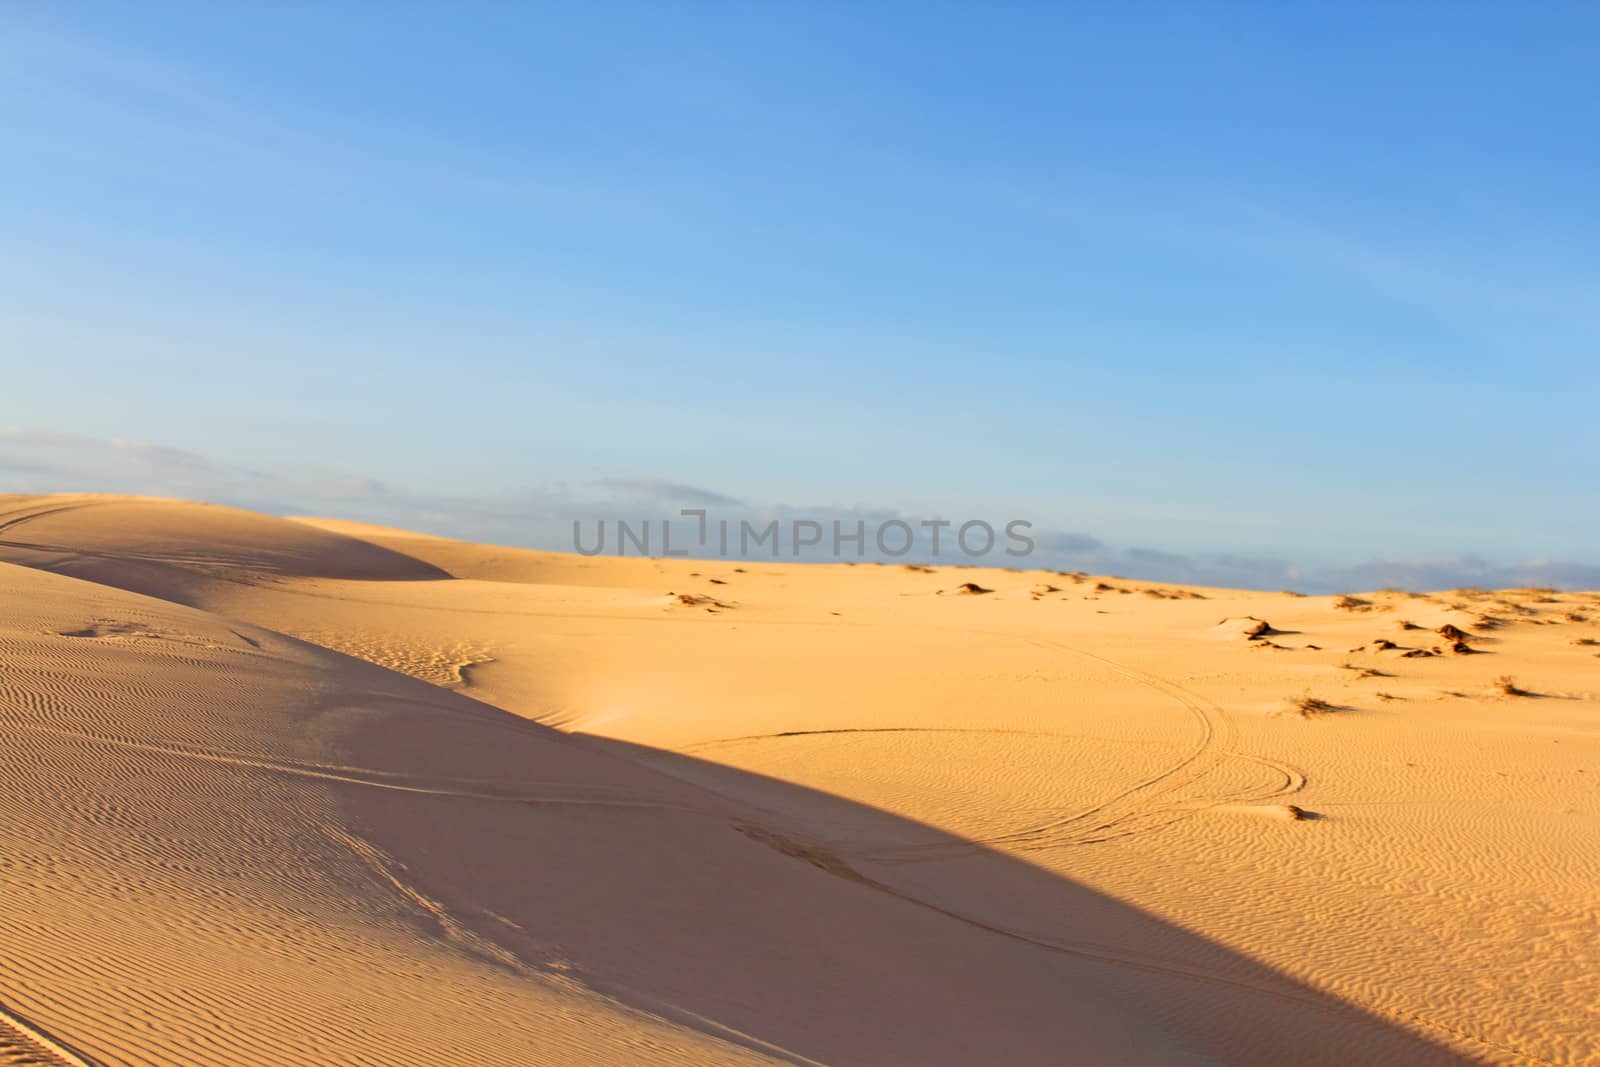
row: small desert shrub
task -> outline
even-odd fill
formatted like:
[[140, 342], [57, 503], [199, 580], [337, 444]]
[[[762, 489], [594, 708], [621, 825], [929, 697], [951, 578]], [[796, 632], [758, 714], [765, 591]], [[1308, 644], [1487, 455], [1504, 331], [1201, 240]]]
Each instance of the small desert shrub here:
[[1334, 712], [1340, 709], [1330, 702], [1307, 691], [1298, 697], [1291, 697], [1288, 701], [1289, 711], [1304, 717], [1311, 717]]
[[1531, 695], [1528, 691], [1518, 686], [1514, 678], [1509, 675], [1504, 675], [1497, 678], [1494, 683], [1495, 689], [1503, 695], [1510, 697], [1518, 697]]
[[1589, 637], [1575, 638], [1571, 643], [1578, 646], [1592, 646], [1600, 644], [1595, 638]]
[[1389, 677], [1390, 675], [1376, 668], [1366, 667], [1348, 662], [1346, 662], [1340, 665], [1342, 669], [1350, 670], [1356, 672], [1357, 678], [1384, 677]]
[[1353, 611], [1369, 611], [1373, 606], [1371, 601], [1350, 595], [1345, 594], [1337, 597], [1333, 603], [1333, 607], [1340, 610]]

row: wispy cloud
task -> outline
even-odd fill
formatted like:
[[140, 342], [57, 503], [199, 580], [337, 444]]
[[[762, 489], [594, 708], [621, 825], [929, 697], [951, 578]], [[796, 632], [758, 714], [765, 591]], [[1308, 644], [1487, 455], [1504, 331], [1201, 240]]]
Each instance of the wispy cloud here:
[[741, 500], [710, 490], [684, 484], [654, 479], [635, 479], [631, 480], [608, 480], [595, 483], [599, 487], [620, 491], [630, 497], [658, 500], [668, 502], [713, 506], [738, 506]]
[[[573, 548], [573, 522], [624, 521], [637, 525], [672, 518], [686, 533], [693, 521], [679, 516], [681, 507], [705, 508], [714, 524], [719, 517], [756, 525], [810, 520], [825, 531], [823, 544], [801, 558], [833, 558], [828, 545], [835, 522], [847, 533], [897, 519], [918, 532], [916, 549], [895, 561], [929, 560], [930, 542], [921, 524], [940, 516], [910, 514], [891, 507], [753, 505], [714, 490], [660, 478], [613, 479], [492, 497], [415, 494], [331, 467], [251, 467], [220, 462], [194, 452], [141, 442], [98, 439], [23, 429], [0, 429], [0, 492], [110, 492], [198, 499], [277, 514], [323, 514], [477, 541], [567, 551]], [[1422, 559], [1377, 559], [1353, 566], [1306, 566], [1273, 556], [1177, 552], [1142, 546], [1116, 547], [1086, 532], [1033, 528], [1034, 552], [1024, 558], [993, 554], [970, 562], [1117, 575], [1144, 580], [1230, 587], [1328, 592], [1393, 587], [1416, 589], [1545, 585], [1563, 588], [1600, 588], [1600, 566], [1561, 559], [1498, 563], [1467, 555]], [[969, 562], [951, 548], [948, 531], [939, 563]], [[886, 559], [867, 536], [861, 559]]]

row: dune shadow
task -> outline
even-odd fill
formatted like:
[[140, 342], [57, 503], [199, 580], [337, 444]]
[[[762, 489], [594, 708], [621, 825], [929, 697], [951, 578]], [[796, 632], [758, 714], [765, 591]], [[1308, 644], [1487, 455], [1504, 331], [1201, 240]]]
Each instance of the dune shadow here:
[[[852, 855], [858, 849], [767, 826], [736, 825], [734, 829], [790, 858], [901, 903], [1028, 948], [1086, 964], [1135, 1016], [1162, 1021], [1195, 1053], [1233, 1063], [1257, 1061], [1455, 1063], [1473, 1062], [1432, 1040], [1302, 982], [1216, 942], [1022, 859], [902, 816], [832, 794], [690, 756], [618, 740], [584, 736], [584, 743], [768, 809], [781, 796], [783, 812], [809, 812], [800, 822], [849, 825], [884, 841], [914, 841], [934, 846], [930, 852], [958, 857], [902, 869]], [[1297, 819], [1321, 821], [1321, 813], [1297, 810]], [[1044, 1055], [1038, 1062], [1071, 1062]]]
[[[683, 754], [613, 739], [568, 735], [510, 716], [530, 739], [560, 742], [668, 776], [702, 799], [683, 815], [549, 814], [523, 806], [442, 807], [423, 798], [353, 795], [362, 824], [435, 896], [460, 912], [462, 922], [535, 967], [559, 941], [560, 970], [611, 997], [738, 1044], [799, 1062], [858, 1064], [1268, 1063], [1467, 1063], [1471, 1058], [1179, 925], [1006, 853], [857, 801]], [[937, 857], [923, 863], [882, 858], [901, 848]]]
[[442, 567], [383, 545], [312, 527], [225, 508], [114, 500], [60, 506], [57, 510], [0, 523], [0, 561], [41, 569], [189, 606], [203, 606], [207, 592], [227, 586], [250, 586], [283, 579], [317, 578], [342, 580], [437, 581], [454, 577]]

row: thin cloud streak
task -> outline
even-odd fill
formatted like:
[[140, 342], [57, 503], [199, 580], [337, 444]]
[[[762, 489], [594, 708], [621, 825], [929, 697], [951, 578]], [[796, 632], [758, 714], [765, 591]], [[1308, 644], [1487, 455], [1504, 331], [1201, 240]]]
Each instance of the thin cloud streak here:
[[[1560, 588], [1600, 588], [1600, 566], [1567, 560], [1533, 560], [1501, 565], [1469, 554], [1420, 559], [1376, 559], [1353, 566], [1303, 566], [1279, 557], [1208, 553], [1187, 554], [1140, 546], [1117, 547], [1085, 532], [1034, 528], [1028, 531], [1036, 546], [1031, 556], [1011, 557], [999, 551], [973, 560], [952, 549], [948, 530], [940, 554], [934, 557], [922, 523], [942, 516], [906, 514], [896, 509], [777, 505], [757, 507], [709, 489], [663, 479], [614, 479], [493, 497], [415, 494], [333, 468], [300, 466], [260, 469], [219, 462], [194, 452], [133, 441], [109, 440], [22, 429], [0, 429], [0, 491], [25, 493], [104, 492], [199, 499], [275, 514], [322, 514], [468, 540], [571, 552], [574, 520], [587, 524], [591, 544], [596, 521], [641, 523], [673, 520], [679, 549], [688, 541], [691, 555], [716, 557], [716, 551], [697, 552], [685, 536], [696, 520], [679, 515], [682, 508], [704, 508], [711, 524], [721, 518], [762, 527], [771, 522], [813, 521], [824, 531], [822, 544], [802, 552], [800, 560], [832, 560], [831, 535], [836, 521], [847, 536], [864, 523], [869, 531], [890, 520], [902, 521], [919, 534], [912, 550], [904, 555], [884, 555], [869, 534], [859, 549], [850, 541], [846, 557], [869, 561], [959, 563], [1118, 575], [1139, 580], [1254, 589], [1290, 588], [1312, 594], [1391, 587], [1426, 590], [1466, 587], [1550, 586]], [[786, 542], [779, 558], [795, 558]], [[990, 520], [999, 531], [1007, 520]]]

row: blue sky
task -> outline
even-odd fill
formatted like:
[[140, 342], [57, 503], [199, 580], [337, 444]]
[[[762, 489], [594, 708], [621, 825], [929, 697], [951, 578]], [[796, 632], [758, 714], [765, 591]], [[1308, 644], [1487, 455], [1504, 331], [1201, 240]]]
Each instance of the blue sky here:
[[1596, 562], [1600, 265], [1600, 12], [1575, 5], [730, 5], [22, 5], [0, 9], [0, 427], [165, 445], [223, 464], [329, 466], [422, 495], [493, 499], [578, 484], [661, 479], [768, 505], [1018, 516], [1119, 544], [1187, 553], [1267, 553], [1312, 564], [1455, 555]]

